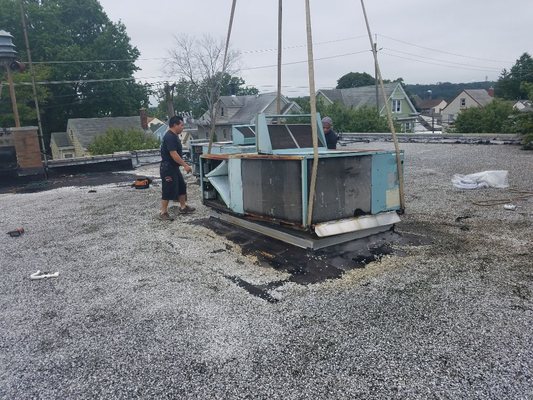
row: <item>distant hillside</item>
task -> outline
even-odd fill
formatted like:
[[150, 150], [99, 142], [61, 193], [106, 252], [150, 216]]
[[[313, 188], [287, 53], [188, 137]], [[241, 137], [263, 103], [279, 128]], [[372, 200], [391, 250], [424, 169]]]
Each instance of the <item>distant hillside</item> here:
[[448, 102], [452, 101], [463, 89], [488, 89], [495, 86], [496, 82], [494, 81], [485, 81], [481, 82], [461, 83], [440, 82], [442, 83], [424, 85], [420, 84], [409, 84], [405, 85], [407, 92], [412, 96], [417, 95], [422, 99], [428, 99], [428, 90], [431, 90], [431, 98], [435, 99], [442, 98]]

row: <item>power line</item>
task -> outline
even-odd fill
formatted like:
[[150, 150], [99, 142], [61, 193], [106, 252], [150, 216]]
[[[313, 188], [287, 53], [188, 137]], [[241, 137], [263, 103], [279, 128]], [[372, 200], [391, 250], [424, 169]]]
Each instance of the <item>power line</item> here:
[[[455, 69], [459, 68], [459, 67], [451, 65], [447, 65], [445, 64], [426, 61], [414, 59], [393, 54], [392, 54], [382, 51], [382, 54], [389, 56], [398, 58], [411, 61], [433, 65], [435, 65], [450, 68], [455, 68]], [[492, 72], [494, 71], [490, 69], [477, 68], [473, 67], [461, 67], [461, 69], [471, 70], [475, 71]]]
[[[313, 62], [314, 61], [318, 61], [337, 58], [353, 55], [369, 52], [371, 50], [364, 50], [362, 51], [354, 52], [325, 57], [318, 58], [314, 58]], [[243, 68], [240, 70], [253, 70], [257, 69], [268, 68], [277, 67], [277, 65], [267, 65], [263, 66], [259, 66], [253, 67]], [[302, 61], [297, 61], [285, 63], [281, 64], [284, 65], [282, 66], [299, 64], [309, 62], [306, 60], [300, 60]]]
[[[139, 58], [135, 59], [131, 58], [119, 59], [111, 59], [89, 60], [72, 60], [50, 61], [43, 61], [33, 62], [33, 64], [54, 64], [97, 63], [125, 62], [148, 61], [158, 60], [159, 61], [168, 61], [173, 59], [169, 57], [153, 57], [151, 58]], [[315, 43], [315, 45], [320, 45], [352, 40], [358, 39], [365, 36], [363, 35], [359, 36], [331, 40]], [[269, 52], [277, 51], [277, 48], [269, 48], [267, 49], [259, 49], [245, 50], [241, 52], [244, 54], [249, 54]], [[297, 48], [302, 48], [307, 46], [305, 45], [295, 45], [283, 47], [284, 50], [289, 50]]]
[[436, 49], [415, 44], [405, 41], [393, 38], [385, 35], [379, 34], [379, 36], [398, 42], [405, 44], [423, 49], [450, 55], [452, 55], [465, 58], [473, 59], [482, 61], [486, 61], [502, 63], [512, 63], [512, 62], [500, 60], [482, 58], [470, 56], [468, 56], [456, 53]]
[[[499, 72], [500, 70], [499, 68], [491, 67], [480, 66], [468, 64], [458, 63], [451, 61], [436, 59], [411, 53], [384, 47], [383, 50], [388, 50], [394, 52], [403, 54], [415, 57], [426, 59], [445, 64], [439, 64], [437, 65], [452, 66], [447, 64], [451, 64], [455, 66], [474, 68], [486, 71], [494, 71]], [[419, 61], [418, 59], [414, 61]]]

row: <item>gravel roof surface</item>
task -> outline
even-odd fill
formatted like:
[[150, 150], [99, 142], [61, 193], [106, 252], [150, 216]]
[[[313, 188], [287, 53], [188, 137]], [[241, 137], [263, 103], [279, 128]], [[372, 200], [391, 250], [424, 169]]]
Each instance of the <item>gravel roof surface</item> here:
[[[30, 194], [0, 194], [0, 398], [5, 399], [122, 399], [145, 398], [192, 399], [533, 399], [533, 256], [533, 198], [514, 202], [516, 211], [505, 210], [502, 205], [479, 207], [473, 201], [512, 197], [511, 189], [486, 189], [462, 191], [451, 186], [451, 176], [498, 169], [508, 170], [511, 188], [533, 191], [533, 154], [514, 146], [427, 144], [402, 144], [405, 155], [406, 212], [396, 229], [430, 238], [433, 243], [419, 246], [401, 245], [398, 253], [320, 283], [303, 285], [291, 281], [271, 289], [275, 304], [253, 295], [227, 277], [235, 277], [256, 285], [287, 279], [287, 273], [259, 262], [254, 254], [242, 254], [239, 246], [197, 222], [209, 213], [200, 203], [198, 189], [188, 177], [191, 203], [199, 208], [194, 215], [180, 216], [172, 223], [157, 220], [160, 192], [157, 180], [148, 190], [134, 190], [124, 184], [62, 188]], [[60, 273], [58, 278], [30, 280], [28, 276], [38, 270]], [[359, 148], [392, 148], [390, 143], [355, 144]], [[138, 174], [157, 175], [157, 165], [139, 169]], [[18, 238], [3, 233], [22, 226], [26, 232]]]

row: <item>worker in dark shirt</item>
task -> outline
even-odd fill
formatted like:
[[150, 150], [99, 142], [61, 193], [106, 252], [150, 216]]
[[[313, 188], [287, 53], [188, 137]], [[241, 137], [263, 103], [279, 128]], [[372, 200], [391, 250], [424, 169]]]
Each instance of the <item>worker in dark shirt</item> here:
[[336, 149], [338, 139], [338, 135], [337, 134], [332, 128], [333, 125], [332, 120], [330, 117], [323, 117], [322, 122], [323, 130], [325, 135], [327, 147], [329, 149]]
[[160, 173], [162, 181], [162, 197], [160, 215], [160, 220], [168, 220], [172, 221], [173, 219], [168, 212], [169, 200], [179, 201], [180, 205], [179, 210], [180, 214], [192, 213], [195, 209], [187, 205], [187, 187], [179, 168], [181, 165], [188, 174], [193, 170], [183, 159], [183, 150], [179, 135], [184, 130], [184, 122], [182, 116], [174, 116], [169, 119], [169, 129], [164, 136], [161, 145], [161, 156]]

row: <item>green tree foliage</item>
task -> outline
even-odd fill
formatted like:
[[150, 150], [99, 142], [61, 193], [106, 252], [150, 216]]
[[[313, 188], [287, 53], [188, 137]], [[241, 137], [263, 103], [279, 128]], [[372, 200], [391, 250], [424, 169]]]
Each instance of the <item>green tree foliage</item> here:
[[486, 81], [482, 82], [460, 83], [441, 82], [434, 84], [408, 84], [404, 85], [404, 88], [409, 95], [410, 98], [415, 95], [422, 99], [427, 99], [429, 95], [428, 91], [431, 91], [431, 98], [436, 99], [443, 99], [448, 102], [452, 101], [455, 97], [465, 89], [483, 89], [487, 90], [491, 87], [495, 87], [496, 82], [490, 81]]
[[523, 136], [522, 142], [523, 148], [529, 150], [533, 150], [533, 112], [520, 112], [515, 110], [504, 123], [502, 129], [506, 132], [512, 133], [519, 134]]
[[[322, 117], [328, 116], [333, 119], [334, 129], [338, 132], [388, 132], [390, 131], [386, 117], [380, 116], [375, 107], [363, 107], [355, 109], [348, 108], [339, 103], [327, 104], [319, 100], [317, 103], [317, 110]], [[310, 113], [309, 97], [291, 98], [303, 109], [304, 113]]]
[[[69, 117], [127, 116], [137, 114], [139, 108], [147, 104], [149, 91], [148, 87], [137, 83], [131, 78], [137, 69], [135, 62], [139, 56], [139, 51], [131, 45], [124, 24], [111, 22], [97, 0], [52, 0], [42, 1], [24, 0], [28, 23], [28, 32], [32, 54], [32, 60], [37, 63], [45, 63], [49, 70], [47, 80], [64, 83], [48, 85], [49, 97], [41, 106], [43, 127], [47, 139], [51, 131], [64, 131]], [[0, 0], [0, 27], [14, 35], [14, 42], [23, 60], [26, 56], [20, 15], [19, 0]], [[83, 81], [118, 79], [114, 81], [88, 82]], [[64, 63], [50, 63], [50, 61], [69, 61]]]
[[498, 97], [510, 100], [523, 99], [527, 98], [529, 93], [524, 83], [533, 83], [533, 60], [528, 53], [524, 53], [516, 62], [510, 71], [504, 70], [496, 84], [495, 91]]
[[[182, 78], [175, 84], [173, 102], [174, 109], [178, 114], [184, 112], [192, 112], [193, 118], [198, 118], [204, 114], [208, 108], [205, 96], [206, 88], [210, 83], [205, 79], [198, 85]], [[236, 94], [234, 95], [254, 95], [259, 93], [258, 89], [251, 86], [247, 86], [243, 78], [231, 75], [226, 73], [221, 80], [221, 96]], [[165, 119], [167, 115], [167, 108], [163, 93], [161, 92], [156, 114], [161, 119]]]
[[[37, 117], [34, 105], [34, 100], [30, 73], [27, 69], [25, 72], [18, 72], [12, 71], [12, 74], [17, 102], [17, 108], [21, 125], [26, 126], [30, 125], [37, 126]], [[3, 84], [0, 94], [0, 127], [11, 127], [15, 126], [15, 122], [9, 90], [5, 69], [0, 72], [0, 78]], [[36, 81], [47, 80], [50, 73], [49, 67], [41, 66], [34, 68]], [[46, 86], [36, 85], [37, 97], [40, 104], [44, 104], [47, 98], [50, 96], [50, 92]], [[4, 71], [4, 78], [1, 74]]]
[[221, 83], [221, 88], [220, 95], [222, 96], [235, 95], [239, 96], [248, 95], [254, 95], [259, 94], [259, 90], [257, 88], [250, 86], [246, 86], [246, 82], [243, 78], [231, 75], [226, 73], [222, 76]]
[[88, 147], [89, 152], [94, 155], [110, 154], [121, 151], [128, 151], [159, 148], [160, 143], [159, 139], [150, 134], [147, 134], [137, 129], [131, 129], [127, 130], [114, 128], [109, 128], [104, 135], [98, 136], [95, 139]]
[[352, 88], [373, 85], [375, 84], [375, 80], [372, 76], [365, 72], [363, 73], [355, 72], [351, 72], [344, 75], [338, 79], [336, 88], [339, 89]]
[[460, 112], [455, 122], [454, 131], [460, 133], [500, 133], [504, 132], [503, 128], [505, 123], [513, 112], [512, 103], [510, 102], [496, 99], [484, 107], [478, 108], [469, 108]]

